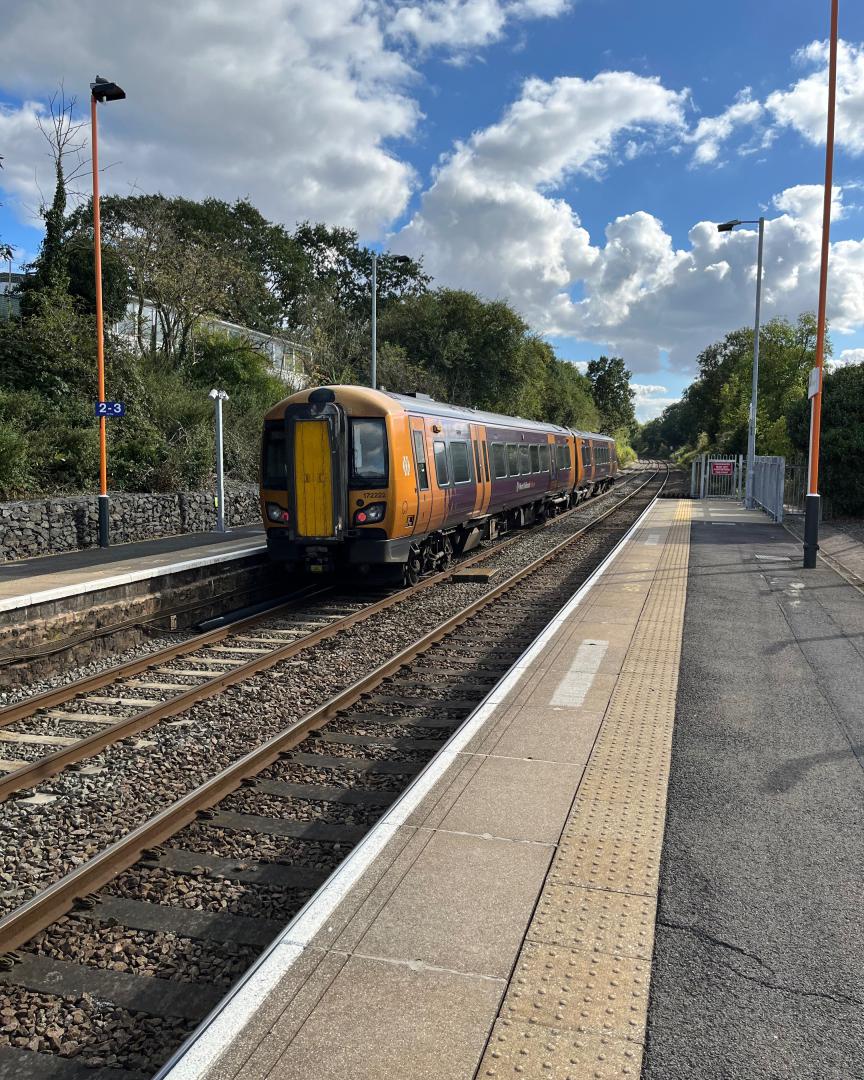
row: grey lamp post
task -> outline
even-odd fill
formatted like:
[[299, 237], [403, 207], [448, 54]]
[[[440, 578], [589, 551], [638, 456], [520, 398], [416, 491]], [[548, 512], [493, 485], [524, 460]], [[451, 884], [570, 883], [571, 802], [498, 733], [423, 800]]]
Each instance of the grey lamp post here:
[[745, 507], [752, 510], [754, 506], [753, 487], [755, 460], [755, 445], [758, 381], [762, 272], [763, 262], [764, 230], [765, 218], [761, 217], [757, 220], [744, 221], [736, 219], [717, 225], [718, 232], [730, 232], [739, 224], [758, 224], [758, 241], [755, 312], [754, 347], [750, 412], [749, 418], [746, 483], [745, 492]]
[[[378, 254], [373, 251], [372, 256], [371, 289], [372, 296], [371, 317], [371, 356], [370, 385], [372, 389], [377, 389], [377, 270]], [[393, 264], [407, 264], [412, 261], [409, 257], [402, 255], [389, 256], [388, 261]]]
[[224, 508], [225, 502], [224, 487], [222, 403], [230, 398], [224, 390], [212, 389], [209, 393], [209, 397], [214, 399], [215, 411], [216, 474], [217, 490], [217, 531], [224, 533], [226, 529]]

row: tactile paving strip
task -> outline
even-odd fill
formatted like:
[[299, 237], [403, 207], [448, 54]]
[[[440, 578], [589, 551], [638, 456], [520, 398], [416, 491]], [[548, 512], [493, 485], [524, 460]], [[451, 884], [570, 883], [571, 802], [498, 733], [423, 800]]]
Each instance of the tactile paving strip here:
[[[495, 1026], [478, 1071], [477, 1077], [566, 1080], [637, 1078], [641, 1070], [662, 843], [689, 558], [690, 502], [657, 503], [649, 519], [651, 529], [666, 528], [666, 539], [601, 728], [555, 854]], [[616, 598], [623, 599], [628, 590], [619, 586]]]

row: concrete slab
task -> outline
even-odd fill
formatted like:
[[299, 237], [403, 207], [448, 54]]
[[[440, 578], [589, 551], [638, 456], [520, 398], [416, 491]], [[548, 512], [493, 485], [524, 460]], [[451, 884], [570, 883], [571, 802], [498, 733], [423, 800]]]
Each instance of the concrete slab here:
[[356, 956], [349, 959], [294, 1038], [266, 1075], [278, 1080], [309, 1080], [327, 1075], [329, 1080], [469, 1080], [473, 1077], [489, 1031], [489, 1015], [496, 1010], [504, 988], [503, 981], [426, 968], [421, 964], [392, 963]]
[[547, 845], [441, 832], [429, 833], [427, 844], [355, 949], [361, 955], [409, 961], [502, 979], [509, 973], [554, 849]]

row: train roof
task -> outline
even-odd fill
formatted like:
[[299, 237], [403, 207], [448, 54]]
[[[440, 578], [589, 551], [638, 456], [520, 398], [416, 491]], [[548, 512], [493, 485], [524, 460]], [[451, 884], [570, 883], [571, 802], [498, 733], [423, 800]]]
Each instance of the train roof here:
[[[583, 431], [558, 425], [440, 402], [423, 393], [401, 394], [364, 387], [334, 385], [327, 388], [334, 391], [338, 400], [340, 396], [350, 397], [355, 403], [364, 400], [388, 412], [396, 412], [398, 407], [407, 412], [418, 415], [465, 420], [477, 423], [565, 435], [571, 434], [596, 440], [614, 442], [613, 438], [607, 435]], [[288, 402], [306, 401], [315, 387], [309, 387], [289, 397]], [[281, 402], [267, 413], [268, 417], [276, 414], [286, 402]]]

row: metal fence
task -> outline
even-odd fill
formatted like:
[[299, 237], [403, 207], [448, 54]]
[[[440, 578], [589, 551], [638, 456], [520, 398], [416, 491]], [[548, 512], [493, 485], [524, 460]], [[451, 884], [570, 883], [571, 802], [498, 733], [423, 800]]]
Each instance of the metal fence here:
[[726, 456], [703, 454], [693, 460], [691, 467], [691, 498], [724, 498], [739, 499], [743, 497], [744, 481], [743, 455], [733, 456]]
[[781, 456], [758, 456], [754, 457], [753, 484], [753, 501], [760, 506], [777, 522], [782, 522], [784, 510], [785, 466], [785, 458]]

